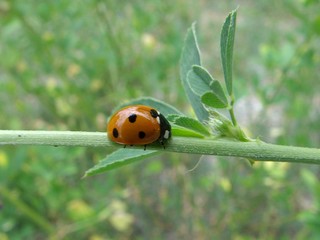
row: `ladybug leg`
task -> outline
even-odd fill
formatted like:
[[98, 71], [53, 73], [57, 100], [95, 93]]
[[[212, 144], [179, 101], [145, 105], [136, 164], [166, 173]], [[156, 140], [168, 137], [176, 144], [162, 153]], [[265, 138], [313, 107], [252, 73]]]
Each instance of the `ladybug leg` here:
[[146, 146], [148, 145], [144, 145], [144, 150], [146, 150]]
[[163, 147], [165, 150], [165, 145], [163, 140], [160, 140], [160, 143]]
[[124, 145], [123, 148], [126, 148], [127, 145]]

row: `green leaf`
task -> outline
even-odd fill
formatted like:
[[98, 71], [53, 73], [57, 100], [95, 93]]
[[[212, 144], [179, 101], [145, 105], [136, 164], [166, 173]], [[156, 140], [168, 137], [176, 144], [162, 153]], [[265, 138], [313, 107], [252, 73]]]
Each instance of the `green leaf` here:
[[214, 80], [210, 83], [210, 87], [213, 92], [217, 97], [222, 102], [227, 106], [228, 105], [228, 101], [224, 91], [223, 90], [223, 89], [219, 81], [215, 80]]
[[201, 100], [205, 105], [215, 108], [226, 108], [228, 105], [222, 101], [220, 99], [216, 94], [210, 91], [202, 95]]
[[193, 65], [201, 65], [200, 53], [197, 42], [195, 30], [195, 24], [194, 22], [188, 30], [186, 38], [184, 44], [180, 61], [180, 75], [183, 87], [197, 117], [201, 122], [208, 119], [209, 115], [204, 107], [201, 102], [200, 96], [196, 95], [191, 89], [187, 79], [188, 72], [191, 70]]
[[137, 98], [123, 104], [121, 104], [115, 108], [115, 112], [116, 111], [126, 106], [132, 105], [139, 104], [145, 105], [153, 107], [158, 110], [165, 116], [172, 114], [184, 115], [183, 113], [178, 110], [174, 107], [164, 102], [151, 97], [143, 97], [141, 98]]
[[196, 94], [199, 97], [205, 93], [205, 92], [210, 91], [209, 82], [208, 84], [201, 79], [201, 77], [200, 77], [195, 73], [193, 69], [192, 69], [188, 72], [187, 79], [187, 80], [191, 89], [195, 95]]
[[211, 81], [215, 80], [213, 78], [208, 71], [204, 67], [197, 65], [193, 65], [193, 67], [192, 68], [195, 73], [209, 86]]
[[86, 171], [84, 177], [91, 176], [105, 172], [131, 163], [136, 162], [157, 154], [160, 151], [152, 150], [134, 149], [122, 148], [124, 149], [119, 149], [115, 151], [102, 160], [96, 165], [90, 169]]
[[233, 54], [233, 50], [235, 34], [236, 24], [237, 9], [236, 9], [230, 13], [229, 14], [226, 19], [222, 28], [220, 42], [221, 54], [221, 58], [222, 62], [225, 81], [227, 89], [228, 92], [231, 97], [232, 93], [232, 74]]
[[212, 90], [213, 94], [218, 98], [219, 105], [219, 108], [223, 108], [227, 106], [228, 106], [228, 101], [225, 94], [219, 81], [215, 80], [206, 69], [201, 66], [195, 65], [191, 68], [193, 69], [189, 71], [188, 76], [188, 80], [191, 88], [195, 93], [201, 97]]
[[197, 132], [204, 136], [210, 136], [210, 132], [207, 127], [197, 120], [189, 117], [178, 115], [168, 115], [167, 119], [177, 125], [191, 130], [195, 132]]
[[192, 130], [181, 126], [175, 125], [173, 123], [172, 128], [172, 134], [173, 136], [186, 137], [203, 138], [204, 138], [204, 135], [201, 134]]

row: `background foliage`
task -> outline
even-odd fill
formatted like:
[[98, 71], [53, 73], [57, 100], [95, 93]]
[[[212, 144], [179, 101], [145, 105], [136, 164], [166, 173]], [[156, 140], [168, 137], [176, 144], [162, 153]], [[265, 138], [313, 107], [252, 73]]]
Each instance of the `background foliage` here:
[[[193, 21], [198, 21], [198, 37], [205, 64], [216, 79], [222, 80], [219, 43], [220, 30], [227, 13], [240, 4], [238, 15], [234, 57], [234, 92], [237, 100], [235, 108], [238, 120], [252, 135], [273, 143], [314, 147], [320, 147], [319, 103], [320, 21], [318, 0], [249, 1], [238, 3], [231, 1], [140, 1], [112, 1], [88, 0], [77, 2], [64, 0], [39, 2], [15, 0], [11, 1], [0, 1], [0, 129], [65, 130], [104, 131], [107, 117], [115, 106], [135, 97], [150, 96], [166, 101], [188, 115], [192, 114], [179, 78], [179, 59], [186, 31]], [[110, 149], [99, 149], [7, 146], [0, 149], [0, 239], [42, 239], [50, 237], [58, 239], [187, 239], [250, 239], [263, 237], [289, 239], [320, 238], [320, 207], [319, 166], [298, 164], [256, 163], [253, 168], [240, 159], [201, 157], [202, 161], [192, 170], [199, 157], [181, 154], [167, 154], [81, 181], [84, 172], [107, 154]]]

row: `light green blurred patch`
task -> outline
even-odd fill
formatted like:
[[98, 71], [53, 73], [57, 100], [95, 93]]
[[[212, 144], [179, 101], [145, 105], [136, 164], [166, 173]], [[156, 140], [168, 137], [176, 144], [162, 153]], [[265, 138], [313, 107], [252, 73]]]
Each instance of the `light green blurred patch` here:
[[80, 199], [73, 199], [75, 200], [71, 200], [67, 205], [67, 211], [72, 220], [82, 220], [88, 218], [92, 216], [94, 212], [93, 208], [84, 201]]
[[110, 216], [109, 220], [112, 226], [117, 230], [121, 232], [122, 232], [126, 231], [130, 229], [132, 224], [133, 224], [134, 218], [134, 216], [132, 214], [128, 213], [126, 203], [120, 200], [113, 200], [110, 205], [109, 207], [111, 212], [111, 216]]

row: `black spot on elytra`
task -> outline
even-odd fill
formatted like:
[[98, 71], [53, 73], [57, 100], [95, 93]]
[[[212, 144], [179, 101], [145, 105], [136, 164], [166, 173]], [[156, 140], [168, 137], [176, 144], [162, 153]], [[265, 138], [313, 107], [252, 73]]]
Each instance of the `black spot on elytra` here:
[[128, 118], [128, 119], [130, 123], [134, 123], [136, 121], [137, 115], [133, 113], [134, 114], [131, 114]]
[[145, 136], [146, 135], [145, 132], [141, 131], [140, 131], [138, 135], [140, 139], [143, 139]]
[[118, 130], [115, 128], [114, 128], [112, 133], [114, 138], [117, 138], [119, 135]]
[[151, 108], [150, 113], [153, 118], [157, 118], [159, 116], [158, 112], [154, 109], [152, 109]]

